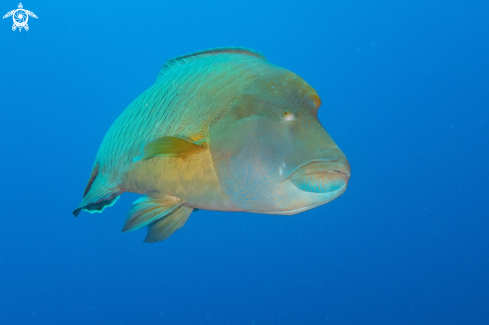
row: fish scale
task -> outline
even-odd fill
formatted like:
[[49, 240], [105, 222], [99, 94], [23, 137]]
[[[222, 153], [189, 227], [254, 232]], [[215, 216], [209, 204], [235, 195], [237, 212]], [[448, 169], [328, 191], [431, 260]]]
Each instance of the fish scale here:
[[[227, 71], [231, 64], [216, 63], [219, 68], [218, 72], [212, 71], [213, 82], [203, 82], [199, 85], [194, 78], [190, 82], [186, 82], [187, 86], [183, 88], [175, 83], [175, 78], [162, 79], [140, 96], [130, 107], [126, 116], [121, 116], [119, 124], [114, 124], [113, 128], [120, 131], [111, 136], [110, 131], [106, 139], [108, 143], [117, 143], [116, 147], [108, 147], [107, 153], [101, 152], [101, 163], [106, 156], [111, 158], [107, 163], [107, 168], [101, 168], [104, 172], [112, 175], [109, 181], [116, 182], [121, 178], [112, 170], [117, 170], [123, 174], [131, 164], [133, 158], [139, 154], [141, 146], [151, 138], [168, 135], [172, 130], [174, 135], [179, 135], [184, 128], [193, 133], [197, 130], [188, 130], [194, 124], [200, 125], [195, 120], [196, 113], [186, 117], [180, 108], [190, 106], [185, 103], [189, 96], [175, 96], [175, 92], [184, 93], [198, 92], [200, 87], [214, 88], [216, 92], [208, 92], [215, 97], [220, 92], [225, 92], [227, 86], [232, 86], [237, 77]], [[151, 106], [151, 101], [157, 98], [161, 98], [162, 103], [158, 113], [153, 115], [153, 118], [135, 119], [135, 116], [149, 116], [146, 112]], [[191, 64], [181, 71], [183, 75], [190, 74], [193, 68]], [[160, 121], [161, 128], [153, 128], [147, 127], [156, 121]], [[159, 97], [157, 92], [165, 89], [167, 96]], [[239, 67], [247, 66], [245, 62], [240, 62]], [[203, 73], [200, 79], [204, 79], [208, 76]], [[164, 105], [167, 98], [171, 99], [166, 106]], [[201, 121], [200, 126], [205, 125], [206, 121]], [[142, 104], [149, 102], [148, 108]], [[146, 130], [146, 132], [138, 132], [138, 130]]]

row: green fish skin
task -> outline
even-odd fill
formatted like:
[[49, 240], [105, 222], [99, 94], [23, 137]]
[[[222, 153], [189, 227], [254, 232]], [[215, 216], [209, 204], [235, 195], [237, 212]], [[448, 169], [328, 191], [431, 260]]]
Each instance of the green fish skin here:
[[128, 231], [147, 226], [148, 234], [145, 241], [154, 242], [166, 239], [184, 224], [194, 209], [248, 212], [287, 215], [299, 213], [329, 202], [345, 192], [350, 176], [350, 167], [346, 157], [319, 122], [317, 115], [321, 102], [315, 90], [293, 72], [269, 63], [262, 54], [246, 48], [217, 48], [179, 57], [168, 61], [164, 64], [154, 84], [133, 101], [122, 113], [108, 131], [97, 153], [91, 175], [81, 203], [73, 212], [76, 217], [83, 210], [90, 212], [102, 212], [104, 208], [113, 205], [121, 194], [126, 191], [145, 195], [133, 204], [122, 231]]

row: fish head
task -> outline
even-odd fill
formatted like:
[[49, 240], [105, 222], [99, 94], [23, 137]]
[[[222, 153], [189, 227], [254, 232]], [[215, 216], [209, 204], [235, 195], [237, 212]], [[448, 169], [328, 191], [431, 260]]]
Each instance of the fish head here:
[[209, 145], [216, 173], [223, 191], [240, 210], [251, 212], [274, 214], [295, 214], [329, 202], [345, 192], [350, 176], [350, 166], [345, 156], [318, 120], [317, 113], [321, 103], [318, 93], [300, 77], [283, 68], [273, 66], [255, 78], [243, 83], [239, 95], [232, 103], [225, 116], [209, 128]]

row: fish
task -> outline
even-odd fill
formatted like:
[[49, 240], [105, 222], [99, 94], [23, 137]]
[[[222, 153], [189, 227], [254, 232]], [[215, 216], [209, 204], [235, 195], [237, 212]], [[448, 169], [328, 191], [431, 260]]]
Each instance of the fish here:
[[147, 227], [145, 242], [157, 242], [165, 240], [184, 225], [193, 211], [206, 210], [284, 215], [291, 215], [306, 211], [330, 202], [345, 192], [351, 175], [349, 161], [318, 120], [317, 112], [322, 102], [316, 91], [298, 75], [286, 69], [270, 63], [262, 53], [246, 48], [231, 47], [210, 49], [178, 57], [165, 62], [153, 84], [133, 101], [120, 115], [108, 130], [98, 150], [81, 203], [73, 212], [75, 218], [82, 211], [98, 213], [113, 205], [124, 191], [143, 195], [132, 204], [121, 231], [125, 232]]

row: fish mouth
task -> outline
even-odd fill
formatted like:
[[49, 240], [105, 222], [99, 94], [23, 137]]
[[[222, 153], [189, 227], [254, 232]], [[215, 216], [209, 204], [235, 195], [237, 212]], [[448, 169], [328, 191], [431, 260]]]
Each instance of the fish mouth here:
[[338, 192], [338, 196], [345, 190], [351, 175], [350, 166], [345, 157], [330, 161], [315, 161], [303, 165], [293, 172], [289, 178], [294, 185], [299, 189], [306, 192], [317, 193], [325, 193]]

